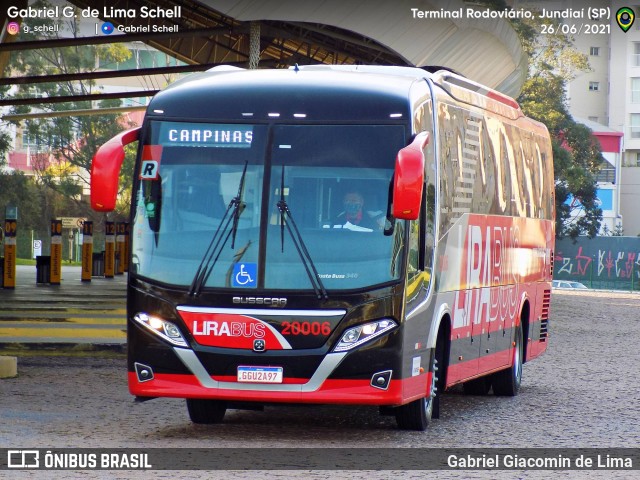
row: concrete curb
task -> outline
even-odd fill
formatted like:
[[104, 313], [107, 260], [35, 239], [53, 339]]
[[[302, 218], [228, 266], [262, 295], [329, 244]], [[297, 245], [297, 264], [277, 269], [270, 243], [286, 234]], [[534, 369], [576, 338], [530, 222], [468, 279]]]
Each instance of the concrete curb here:
[[121, 356], [126, 355], [127, 349], [126, 344], [105, 344], [83, 343], [60, 343], [38, 342], [28, 343], [8, 342], [6, 343], [0, 343], [0, 359], [5, 358], [9, 355], [18, 357], [27, 356], [98, 356], [104, 355], [111, 356]]
[[13, 378], [17, 376], [17, 357], [9, 356], [0, 356], [0, 379], [9, 378]]

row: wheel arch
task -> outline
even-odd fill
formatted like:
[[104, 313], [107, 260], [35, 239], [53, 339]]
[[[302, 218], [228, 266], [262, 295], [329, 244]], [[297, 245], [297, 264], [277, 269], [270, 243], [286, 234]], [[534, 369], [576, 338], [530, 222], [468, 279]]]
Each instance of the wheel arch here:
[[447, 384], [447, 376], [450, 357], [451, 337], [451, 331], [452, 327], [451, 322], [451, 317], [449, 313], [445, 313], [440, 319], [436, 337], [436, 347], [439, 341], [442, 349], [443, 347], [442, 357], [443, 361], [440, 370], [441, 374], [438, 380], [438, 388], [444, 391]]
[[530, 303], [529, 298], [524, 298], [520, 311], [520, 325], [522, 329], [523, 351], [523, 363], [526, 363], [527, 359], [527, 352], [529, 344], [530, 319], [531, 313], [531, 307]]
[[446, 379], [448, 367], [450, 352], [451, 333], [452, 329], [451, 310], [447, 303], [443, 303], [436, 309], [431, 326], [428, 339], [428, 348], [432, 349], [431, 362], [435, 357], [435, 352], [438, 341], [442, 342], [441, 348], [445, 348], [442, 355], [443, 364], [438, 367], [441, 374], [438, 387], [443, 391], [446, 384]]

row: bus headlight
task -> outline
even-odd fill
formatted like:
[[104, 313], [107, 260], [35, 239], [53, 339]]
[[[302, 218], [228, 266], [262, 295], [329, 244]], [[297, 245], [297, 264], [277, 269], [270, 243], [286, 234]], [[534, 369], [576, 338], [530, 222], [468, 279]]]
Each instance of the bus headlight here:
[[355, 327], [351, 328], [344, 332], [343, 336], [336, 346], [333, 351], [338, 352], [350, 350], [383, 334], [396, 327], [398, 325], [393, 320], [385, 319], [368, 323]]
[[134, 315], [133, 320], [144, 327], [148, 330], [174, 345], [182, 347], [188, 347], [188, 345], [177, 326], [170, 322], [157, 317], [146, 314], [141, 312]]

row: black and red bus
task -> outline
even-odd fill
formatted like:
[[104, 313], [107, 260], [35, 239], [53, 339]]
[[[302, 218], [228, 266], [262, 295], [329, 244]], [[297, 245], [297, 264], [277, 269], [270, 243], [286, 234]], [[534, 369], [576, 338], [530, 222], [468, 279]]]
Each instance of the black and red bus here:
[[438, 413], [440, 393], [457, 384], [473, 394], [515, 395], [520, 387], [523, 364], [546, 350], [554, 243], [554, 186], [550, 140], [545, 126], [525, 117], [514, 99], [451, 72], [404, 67], [342, 66], [312, 66], [278, 70], [246, 70], [224, 66], [185, 78], [157, 94], [149, 104], [142, 127], [122, 133], [98, 149], [92, 165], [92, 207], [99, 211], [111, 211], [115, 204], [124, 145], [139, 140], [132, 197], [130, 266], [128, 281], [128, 376], [130, 392], [138, 398], [184, 397], [193, 423], [220, 423], [228, 408], [294, 403], [379, 405], [382, 413], [394, 413], [400, 428], [423, 430]]

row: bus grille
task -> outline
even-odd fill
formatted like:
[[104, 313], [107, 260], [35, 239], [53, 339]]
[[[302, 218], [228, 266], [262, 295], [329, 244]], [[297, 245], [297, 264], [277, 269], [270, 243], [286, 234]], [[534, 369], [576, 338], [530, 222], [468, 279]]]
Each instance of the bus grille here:
[[555, 252], [551, 251], [550, 258], [550, 277], [553, 278], [554, 266], [554, 253]]
[[541, 319], [540, 334], [540, 342], [546, 342], [548, 335], [548, 327], [550, 306], [551, 290], [545, 290], [543, 298]]

